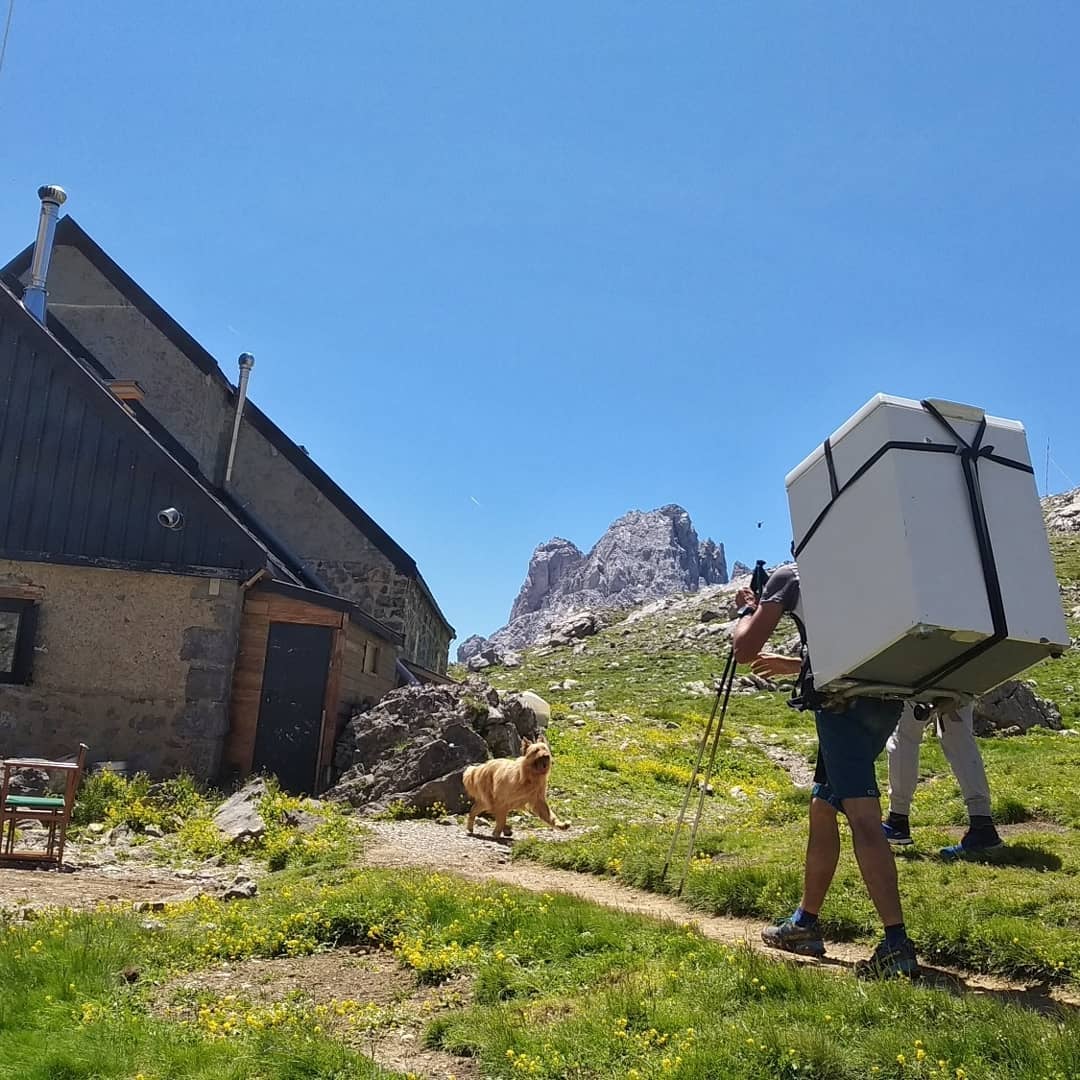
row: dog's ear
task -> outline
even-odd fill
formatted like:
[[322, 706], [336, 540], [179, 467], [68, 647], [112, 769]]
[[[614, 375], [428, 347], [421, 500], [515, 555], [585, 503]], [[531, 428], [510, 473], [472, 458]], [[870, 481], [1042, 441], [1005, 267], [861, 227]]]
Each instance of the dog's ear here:
[[521, 744], [522, 753], [524, 754], [533, 744], [527, 737], [523, 737]]

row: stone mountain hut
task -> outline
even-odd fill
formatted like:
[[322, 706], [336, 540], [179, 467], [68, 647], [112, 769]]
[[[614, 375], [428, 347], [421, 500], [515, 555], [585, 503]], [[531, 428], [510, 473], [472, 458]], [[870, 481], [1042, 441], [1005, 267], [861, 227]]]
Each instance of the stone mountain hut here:
[[445, 681], [448, 645], [455, 635], [410, 555], [246, 396], [254, 358], [241, 356], [238, 383], [68, 216], [58, 217], [64, 191], [43, 186], [37, 241], [0, 270], [0, 754], [65, 755], [86, 741], [95, 760], [121, 761], [159, 776], [186, 770], [205, 780], [226, 780], [260, 770], [273, 771], [290, 790], [314, 793], [328, 783], [335, 737], [352, 712], [405, 682]]

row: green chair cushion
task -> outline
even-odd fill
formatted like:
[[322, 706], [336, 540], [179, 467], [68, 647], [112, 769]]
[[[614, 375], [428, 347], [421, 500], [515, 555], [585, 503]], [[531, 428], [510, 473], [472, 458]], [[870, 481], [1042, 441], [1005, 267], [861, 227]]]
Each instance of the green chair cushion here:
[[6, 801], [6, 809], [22, 808], [27, 809], [62, 809], [66, 806], [64, 798], [14, 795], [9, 794]]

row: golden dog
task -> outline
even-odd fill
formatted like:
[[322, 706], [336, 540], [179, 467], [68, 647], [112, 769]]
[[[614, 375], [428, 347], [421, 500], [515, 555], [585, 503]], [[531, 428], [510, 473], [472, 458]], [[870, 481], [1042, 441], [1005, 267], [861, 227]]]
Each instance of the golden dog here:
[[472, 803], [467, 822], [468, 833], [473, 835], [475, 818], [482, 812], [494, 817], [493, 838], [512, 833], [505, 823], [509, 812], [527, 807], [540, 819], [554, 828], [566, 829], [570, 826], [556, 817], [546, 801], [547, 783], [552, 761], [550, 748], [542, 734], [537, 741], [522, 740], [522, 756], [515, 759], [499, 758], [468, 767], [463, 774], [463, 784]]

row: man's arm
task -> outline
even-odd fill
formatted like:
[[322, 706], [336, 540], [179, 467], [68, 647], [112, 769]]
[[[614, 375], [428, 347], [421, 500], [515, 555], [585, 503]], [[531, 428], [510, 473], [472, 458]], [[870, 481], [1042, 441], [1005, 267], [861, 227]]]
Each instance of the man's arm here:
[[748, 663], [756, 658], [776, 628], [784, 612], [783, 606], [780, 602], [771, 601], [758, 604], [752, 615], [746, 616], [737, 622], [733, 636], [733, 645], [736, 661], [740, 663]]

